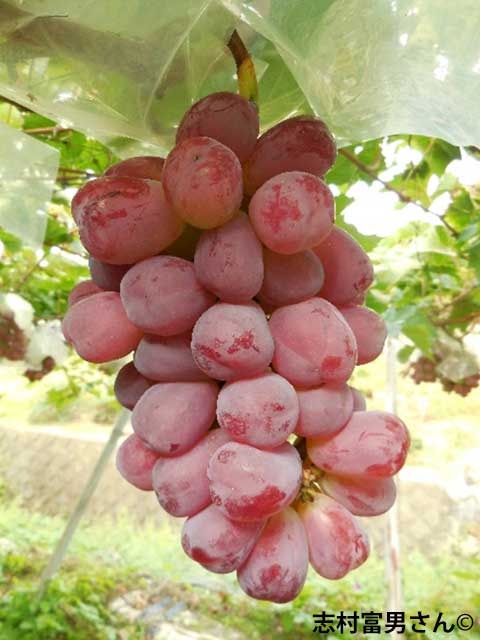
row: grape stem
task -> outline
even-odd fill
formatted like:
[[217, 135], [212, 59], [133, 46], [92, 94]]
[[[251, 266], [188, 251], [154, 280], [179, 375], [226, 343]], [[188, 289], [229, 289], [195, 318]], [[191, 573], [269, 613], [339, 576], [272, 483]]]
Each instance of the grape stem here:
[[300, 436], [296, 436], [296, 439], [293, 446], [296, 448], [302, 460], [305, 460], [307, 457], [306, 440], [305, 438]]
[[254, 64], [249, 52], [236, 29], [235, 29], [228, 41], [227, 45], [235, 61], [237, 69], [238, 86], [240, 95], [254, 104], [258, 111], [258, 86]]

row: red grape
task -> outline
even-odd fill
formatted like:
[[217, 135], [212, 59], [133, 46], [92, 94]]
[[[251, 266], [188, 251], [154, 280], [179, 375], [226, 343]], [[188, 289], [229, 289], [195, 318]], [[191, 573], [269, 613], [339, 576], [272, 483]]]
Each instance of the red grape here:
[[299, 403], [295, 390], [289, 382], [277, 374], [271, 373], [266, 373], [260, 376], [249, 379], [236, 381], [226, 384], [220, 392], [217, 403], [217, 419], [222, 429], [229, 433], [232, 439], [260, 448], [274, 448], [283, 443], [293, 431], [297, 422], [299, 411]]
[[160, 458], [153, 469], [153, 487], [160, 504], [171, 516], [181, 517], [194, 515], [211, 503], [207, 471], [208, 463], [214, 451], [230, 440], [228, 434], [220, 429], [214, 429], [206, 434], [194, 447], [182, 455], [166, 459]]
[[230, 380], [257, 375], [264, 372], [272, 360], [274, 346], [265, 315], [259, 306], [253, 303], [242, 305], [236, 305], [225, 303], [217, 303], [203, 314], [195, 325], [192, 336], [192, 351], [194, 359], [199, 368], [211, 377], [221, 380]]
[[193, 264], [180, 258], [169, 256], [155, 256], [139, 263], [130, 269], [122, 280], [120, 292], [127, 315], [134, 324], [148, 333], [166, 336], [176, 335], [190, 330], [203, 312], [215, 302], [215, 297], [201, 286], [196, 278]]
[[313, 502], [302, 503], [298, 510], [306, 530], [308, 541], [310, 563], [317, 573], [325, 578], [335, 580], [344, 577], [347, 573], [363, 564], [369, 555], [369, 543], [367, 534], [361, 525], [346, 508], [329, 497], [322, 494], [317, 494]]
[[135, 367], [133, 362], [129, 362], [120, 369], [116, 376], [114, 387], [114, 393], [119, 403], [126, 408], [132, 410], [145, 391], [152, 386], [153, 381], [148, 379], [139, 373]]
[[326, 474], [321, 478], [321, 486], [324, 492], [348, 509], [352, 514], [365, 517], [381, 515], [391, 508], [395, 500], [396, 494], [395, 481], [391, 478], [359, 479], [355, 478], [339, 477]]
[[240, 586], [248, 595], [254, 598], [279, 603], [284, 603], [293, 600], [300, 592], [306, 579], [308, 568], [308, 544], [305, 530], [301, 520], [295, 511], [291, 508], [287, 508], [268, 520], [245, 563], [238, 569], [237, 575]]
[[168, 156], [164, 167], [162, 180], [167, 197], [173, 208], [182, 219], [194, 226], [204, 229], [210, 229], [221, 225], [228, 221], [240, 207], [243, 195], [241, 165], [233, 152], [222, 144], [208, 137], [188, 138], [175, 147]]
[[324, 275], [321, 263], [317, 256], [310, 250], [303, 251], [292, 255], [284, 255], [265, 249], [263, 255], [265, 273], [262, 286], [257, 296], [262, 305], [269, 305], [273, 308], [284, 306], [301, 302], [315, 295], [322, 288]]
[[358, 354], [357, 365], [366, 364], [376, 359], [382, 352], [387, 335], [387, 329], [384, 320], [376, 313], [372, 310], [365, 307], [357, 306], [345, 307], [339, 309], [352, 330], [355, 336], [358, 348]]
[[142, 490], [147, 491], [152, 491], [152, 470], [155, 464], [158, 459], [159, 455], [146, 446], [134, 433], [123, 442], [117, 451], [116, 460], [116, 466], [119, 472], [129, 483]]
[[231, 442], [224, 445], [214, 453], [209, 463], [207, 474], [209, 479], [212, 501], [225, 515], [233, 520], [246, 521], [260, 520], [279, 512], [295, 498], [299, 489], [302, 476], [302, 463], [297, 451], [288, 441], [273, 450], [260, 450], [252, 446], [236, 442]]
[[130, 269], [131, 265], [114, 265], [105, 263], [98, 260], [91, 255], [89, 258], [89, 268], [92, 279], [102, 290], [109, 291], [120, 291], [120, 284], [121, 280], [127, 271]]
[[181, 236], [165, 249], [163, 253], [169, 255], [179, 257], [191, 261], [193, 261], [197, 244], [202, 234], [202, 231], [190, 225], [185, 225], [185, 228]]
[[277, 175], [269, 180], [256, 191], [249, 204], [249, 215], [256, 233], [263, 244], [273, 251], [283, 254], [293, 254], [316, 246], [324, 240], [331, 231], [335, 215], [334, 210], [334, 199], [328, 187], [320, 178], [308, 173], [297, 171], [292, 171]]
[[355, 388], [350, 386], [350, 390], [353, 398], [353, 411], [366, 411], [366, 402], [364, 397], [359, 390]]
[[122, 358], [136, 348], [142, 336], [142, 332], [132, 324], [125, 313], [119, 294], [115, 292], [102, 292], [87, 297], [73, 305], [67, 312], [62, 323], [63, 332], [67, 341], [71, 342], [77, 353], [86, 361], [100, 363]]
[[73, 287], [68, 297], [68, 306], [70, 307], [81, 300], [94, 294], [104, 292], [93, 280], [86, 280], [79, 283]]
[[263, 134], [258, 140], [252, 154], [244, 167], [244, 181], [246, 194], [251, 195], [270, 178], [286, 171], [303, 171], [322, 177], [334, 163], [336, 156], [336, 146], [333, 138], [325, 124], [319, 119], [312, 116], [297, 116], [281, 122]]
[[254, 104], [237, 94], [228, 92], [217, 92], [209, 95], [196, 102], [185, 114], [178, 128], [176, 139], [177, 144], [188, 138], [199, 136], [207, 136], [218, 141], [233, 151], [242, 163], [249, 157], [254, 149], [259, 130], [259, 121], [258, 112]]
[[307, 440], [308, 455], [317, 467], [336, 475], [347, 476], [355, 476], [361, 478], [379, 478], [392, 476], [397, 473], [404, 464], [410, 441], [408, 431], [402, 421], [397, 417], [389, 413], [380, 411], [358, 411], [353, 413], [351, 417], [342, 430], [328, 440], [318, 439]]
[[350, 376], [356, 363], [357, 349], [354, 336], [346, 321], [333, 305], [320, 298], [312, 298], [306, 301], [275, 310], [271, 317], [269, 325], [275, 344], [275, 351], [273, 359], [273, 368], [293, 384], [302, 387], [311, 387], [330, 382], [345, 382]]
[[163, 188], [160, 182], [130, 177], [103, 177], [86, 183], [76, 194], [72, 202], [72, 213], [78, 225], [81, 241], [89, 253], [100, 261], [116, 265], [131, 264], [158, 253], [179, 237], [183, 229], [184, 224], [173, 212], [165, 198]]
[[104, 172], [104, 176], [126, 176], [161, 181], [163, 167], [165, 160], [157, 156], [137, 156], [121, 161], [111, 166]]
[[262, 247], [246, 215], [241, 212], [220, 228], [204, 232], [197, 245], [194, 262], [196, 276], [203, 286], [217, 296], [223, 301], [233, 303], [246, 303], [257, 294], [261, 287], [264, 273], [263, 266]]
[[187, 519], [184, 524], [182, 531], [182, 546], [186, 554], [210, 571], [217, 573], [229, 573], [240, 567], [248, 556], [264, 525], [264, 521], [252, 522], [235, 522], [226, 517], [215, 505], [210, 505], [197, 514]]
[[139, 372], [150, 379], [159, 382], [193, 382], [207, 379], [206, 375], [197, 366], [194, 362], [190, 346], [191, 338], [191, 331], [182, 334], [168, 337], [145, 335], [140, 342], [136, 350], [134, 358], [135, 365]]
[[295, 430], [296, 434], [305, 437], [316, 437], [327, 438], [340, 430], [351, 417], [353, 410], [353, 398], [349, 387], [344, 383], [330, 383], [318, 388], [306, 389], [297, 389], [300, 411], [299, 419]]
[[355, 302], [360, 294], [364, 294], [373, 281], [373, 267], [367, 255], [355, 239], [342, 229], [334, 227], [329, 235], [314, 250], [321, 261], [325, 272], [325, 280], [319, 295], [338, 306], [344, 306]]
[[212, 382], [176, 382], [155, 384], [145, 392], [135, 406], [132, 416], [132, 425], [135, 432], [149, 446], [163, 456], [168, 457], [181, 454], [192, 448], [208, 430], [215, 418], [216, 401], [218, 393], [218, 386]]

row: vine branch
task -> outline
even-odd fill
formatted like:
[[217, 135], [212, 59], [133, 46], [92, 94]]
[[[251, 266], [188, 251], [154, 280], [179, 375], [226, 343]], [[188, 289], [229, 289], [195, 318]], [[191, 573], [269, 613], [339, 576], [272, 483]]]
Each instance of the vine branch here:
[[420, 207], [424, 211], [438, 218], [454, 237], [458, 237], [457, 231], [445, 220], [444, 216], [433, 211], [426, 207], [421, 203], [404, 194], [403, 192], [386, 181], [381, 179], [377, 173], [360, 160], [352, 153], [344, 149], [340, 149], [338, 153], [342, 155], [355, 165], [358, 169], [375, 180], [379, 182], [388, 190], [396, 194], [402, 203], [413, 204]]

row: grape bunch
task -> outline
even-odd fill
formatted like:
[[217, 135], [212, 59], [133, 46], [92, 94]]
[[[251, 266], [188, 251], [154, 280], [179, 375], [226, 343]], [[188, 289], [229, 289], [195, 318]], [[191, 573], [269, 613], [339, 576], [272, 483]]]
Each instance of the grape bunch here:
[[470, 392], [480, 384], [480, 373], [473, 374], [460, 380], [451, 380], [440, 373], [437, 369], [438, 364], [442, 361], [437, 355], [432, 359], [422, 355], [417, 358], [409, 367], [410, 375], [416, 385], [422, 382], [434, 382], [438, 380], [441, 384], [444, 391], [457, 393], [463, 397], [468, 396]]
[[362, 394], [347, 384], [355, 366], [370, 362], [381, 353], [387, 332], [380, 316], [362, 305], [374, 275], [368, 256], [350, 235], [334, 225], [334, 199], [322, 177], [335, 161], [336, 145], [324, 122], [312, 116], [290, 117], [260, 136], [256, 107], [236, 94], [221, 92], [199, 100], [185, 115], [177, 130], [176, 145], [165, 160], [145, 156], [122, 161], [79, 190], [71, 204], [82, 242], [89, 253], [92, 280], [75, 286], [63, 325], [65, 337], [85, 360], [99, 363], [124, 357], [134, 350], [134, 358], [119, 371], [114, 387], [118, 401], [132, 412], [133, 432], [118, 449], [117, 466], [122, 477], [143, 491], [153, 490], [162, 508], [172, 516], [186, 518], [180, 539], [186, 555], [217, 574], [236, 571], [241, 588], [251, 597], [279, 603], [293, 600], [303, 588], [309, 562], [322, 577], [337, 580], [362, 564], [370, 552], [366, 532], [354, 516], [375, 516], [388, 510], [395, 498], [394, 474], [403, 466], [410, 441], [404, 422], [387, 412], [367, 411]]

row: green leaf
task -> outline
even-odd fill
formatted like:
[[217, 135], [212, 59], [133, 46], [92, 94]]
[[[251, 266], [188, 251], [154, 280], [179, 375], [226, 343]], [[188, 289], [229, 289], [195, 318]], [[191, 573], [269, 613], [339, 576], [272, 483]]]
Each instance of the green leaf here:
[[426, 356], [432, 356], [432, 347], [437, 335], [437, 329], [427, 317], [421, 311], [416, 311], [415, 314], [411, 315], [405, 322], [402, 327], [402, 331]]
[[480, 242], [475, 245], [469, 250], [468, 255], [468, 260], [471, 267], [474, 271], [476, 275], [477, 280], [480, 284]]
[[8, 232], [1, 227], [0, 228], [0, 240], [4, 245], [8, 251], [12, 253], [16, 253], [20, 251], [23, 246], [21, 239], [14, 235]]
[[403, 347], [398, 351], [397, 356], [398, 360], [402, 363], [406, 363], [410, 358], [411, 354], [414, 352], [415, 348], [413, 345], [406, 345]]
[[452, 161], [461, 157], [460, 149], [456, 146], [452, 145], [445, 141], [438, 139], [437, 138], [431, 149], [427, 155], [427, 160], [431, 168], [432, 172], [442, 177], [447, 167]]
[[329, 184], [334, 184], [340, 186], [344, 184], [350, 185], [365, 175], [360, 173], [360, 172], [356, 165], [343, 155], [339, 154], [334, 165], [329, 171], [326, 176], [326, 179]]

